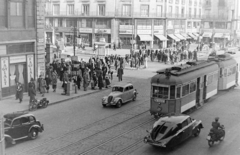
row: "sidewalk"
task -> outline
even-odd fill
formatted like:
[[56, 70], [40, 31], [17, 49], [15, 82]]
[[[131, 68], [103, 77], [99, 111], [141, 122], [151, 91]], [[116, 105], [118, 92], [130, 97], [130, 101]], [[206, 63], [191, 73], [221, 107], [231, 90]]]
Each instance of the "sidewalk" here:
[[[50, 88], [49, 93], [45, 93], [44, 97], [40, 96], [42, 95], [38, 92], [37, 91], [36, 99], [38, 99], [47, 98], [49, 101], [49, 105], [53, 105], [59, 103], [75, 99], [81, 97], [107, 90], [111, 88], [111, 87], [107, 89], [105, 88], [104, 88], [101, 90], [100, 91], [98, 87], [95, 87], [95, 90], [92, 90], [89, 85], [87, 91], [83, 91], [83, 87], [81, 85], [81, 90], [77, 90], [77, 95], [74, 90], [71, 90], [70, 95], [70, 96], [60, 94], [63, 93], [63, 89], [61, 87], [61, 83], [58, 83], [57, 89], [56, 92], [53, 92], [53, 91], [50, 84]], [[29, 99], [28, 93], [24, 93], [22, 103], [19, 103], [19, 100], [15, 100], [15, 95], [11, 96], [5, 98], [0, 101], [0, 112], [2, 112], [4, 114], [19, 111], [28, 111]], [[115, 79], [113, 79], [111, 86], [118, 81], [116, 77]]]

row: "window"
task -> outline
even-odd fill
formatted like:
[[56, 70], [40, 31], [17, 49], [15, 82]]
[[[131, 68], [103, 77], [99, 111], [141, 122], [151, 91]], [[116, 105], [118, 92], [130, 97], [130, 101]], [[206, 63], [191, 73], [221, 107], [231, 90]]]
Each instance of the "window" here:
[[174, 86], [170, 86], [170, 99], [175, 99], [175, 90], [176, 92], [175, 88], [177, 87]]
[[53, 14], [55, 15], [59, 15], [60, 13], [60, 5], [58, 4], [53, 4]]
[[164, 22], [163, 20], [159, 20], [155, 19], [154, 21], [154, 25], [157, 26], [163, 26]]
[[157, 10], [156, 8], [157, 12], [157, 16], [162, 17], [162, 5], [157, 5]]
[[30, 122], [34, 122], [35, 120], [35, 118], [31, 116], [29, 118]]
[[199, 9], [199, 15], [201, 18], [201, 9]]
[[89, 15], [89, 4], [83, 4], [82, 7], [82, 14], [85, 15]]
[[192, 4], [192, 0], [189, 0], [189, 6], [193, 5]]
[[130, 87], [129, 85], [129, 90], [132, 90], [133, 88], [132, 84]]
[[63, 27], [63, 23], [62, 25], [63, 22], [63, 19], [62, 18], [58, 18], [58, 27]]
[[20, 119], [16, 119], [15, 121], [14, 119], [13, 126], [20, 126], [21, 124]]
[[179, 4], [179, 0], [175, 0], [175, 4]]
[[182, 97], [183, 97], [189, 94], [189, 84], [185, 85], [182, 87]]
[[123, 87], [114, 87], [113, 86], [112, 91], [118, 91], [123, 92]]
[[169, 89], [170, 88], [166, 87], [153, 86], [153, 97], [156, 97], [164, 99], [168, 99], [168, 95]]
[[182, 122], [182, 128], [186, 127], [188, 124], [188, 120], [186, 120]]
[[175, 14], [178, 15], [179, 13], [179, 7], [177, 5], [175, 8]]
[[227, 77], [227, 71], [228, 73], [227, 68], [225, 68], [224, 71], [223, 76], [226, 77]]
[[35, 13], [34, 14], [35, 10], [35, 1], [34, 0], [28, 1], [27, 5], [28, 3], [28, 19], [27, 17], [28, 23], [28, 27], [33, 28], [35, 25], [35, 17], [34, 19]]
[[191, 14], [192, 10], [193, 9], [189, 8], [189, 17], [191, 17]]
[[196, 81], [191, 83], [190, 84], [190, 93], [194, 92], [195, 90], [196, 92]]
[[99, 4], [98, 7], [98, 15], [103, 16], [105, 16], [105, 4]]
[[6, 27], [6, 23], [7, 19], [6, 12], [7, 8], [6, 10], [6, 1], [1, 0], [0, 3], [0, 28], [5, 28]]
[[125, 16], [131, 16], [131, 5], [124, 4], [122, 7], [122, 15]]
[[20, 44], [11, 44], [7, 45], [7, 54], [16, 54], [23, 53], [34, 52], [34, 43], [25, 43]]
[[10, 23], [11, 27], [16, 28], [20, 28], [24, 27], [24, 23], [23, 10], [23, 2], [21, 1], [11, 1], [10, 4]]
[[168, 9], [168, 13], [171, 18], [172, 15], [172, 6], [169, 6]]
[[213, 73], [212, 75], [208, 75], [207, 78], [207, 85], [210, 85], [213, 81]]
[[120, 20], [120, 25], [132, 25], [133, 21], [132, 19], [124, 19]]
[[124, 90], [125, 92], [129, 90], [129, 87], [126, 87]]
[[69, 15], [73, 15], [74, 13], [74, 4], [68, 4], [67, 7], [67, 14]]
[[198, 9], [194, 8], [194, 17], [198, 16], [197, 15], [197, 10]]
[[22, 117], [21, 120], [22, 125], [23, 124], [27, 124], [31, 122], [30, 121], [28, 117]]
[[96, 26], [96, 28], [110, 28], [110, 21], [105, 19], [97, 19]]
[[141, 5], [141, 9], [140, 7], [141, 11], [141, 16], [148, 16], [149, 14], [149, 5]]
[[185, 12], [185, 8], [183, 7], [182, 6], [181, 13], [182, 17], [184, 17]]
[[151, 21], [146, 19], [147, 20], [142, 19], [138, 19], [140, 20], [137, 20], [137, 25], [145, 26], [143, 25], [147, 26], [150, 26], [151, 25]]
[[177, 90], [176, 98], [181, 98], [181, 86], [179, 86], [178, 85]]
[[182, 0], [182, 5], [185, 5], [185, 0]]
[[66, 19], [66, 27], [73, 27], [74, 25], [74, 20], [72, 19]]

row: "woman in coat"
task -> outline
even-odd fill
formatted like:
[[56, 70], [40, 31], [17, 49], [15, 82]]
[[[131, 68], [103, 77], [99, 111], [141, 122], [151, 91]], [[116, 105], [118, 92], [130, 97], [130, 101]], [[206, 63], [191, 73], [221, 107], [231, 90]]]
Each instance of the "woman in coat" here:
[[40, 76], [39, 84], [40, 92], [42, 95], [43, 97], [45, 93], [46, 82], [45, 79], [44, 79]]
[[53, 92], [56, 92], [57, 82], [57, 72], [54, 70], [52, 74], [52, 86]]
[[85, 70], [83, 76], [83, 83], [84, 91], [87, 91], [88, 84], [89, 78], [88, 80], [87, 70]]
[[29, 103], [30, 104], [35, 100], [36, 92], [33, 86], [31, 84], [29, 87], [29, 94], [30, 98]]
[[19, 98], [19, 103], [21, 103], [23, 98], [23, 87], [21, 83], [19, 82], [17, 82], [17, 91], [16, 89], [17, 95], [18, 100]]
[[98, 77], [98, 86], [100, 90], [102, 89], [103, 85], [103, 80], [102, 73], [101, 71]]

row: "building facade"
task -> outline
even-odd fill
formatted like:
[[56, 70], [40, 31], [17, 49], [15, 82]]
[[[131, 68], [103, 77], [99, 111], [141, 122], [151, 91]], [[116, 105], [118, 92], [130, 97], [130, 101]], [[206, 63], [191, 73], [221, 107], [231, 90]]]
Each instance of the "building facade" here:
[[214, 42], [222, 44], [226, 43], [231, 41], [232, 43], [236, 42], [237, 38], [240, 36], [239, 31], [240, 33], [239, 18], [238, 20], [239, 14], [239, 8], [240, 10], [239, 4], [239, 0], [234, 0], [230, 1], [224, 0], [205, 0], [204, 2], [202, 24], [202, 33], [203, 41]]
[[1, 61], [0, 65], [1, 69], [0, 74], [0, 99], [7, 96], [14, 95], [16, 91], [16, 82], [20, 82], [23, 84], [24, 92], [26, 92], [28, 83], [31, 78], [35, 78], [39, 75], [41, 71], [44, 72], [45, 66], [44, 36], [44, 3], [42, 0], [1, 0], [0, 3], [0, 61]]
[[81, 42], [92, 47], [95, 42], [98, 42], [102, 39], [109, 43], [113, 43], [122, 48], [131, 48], [134, 42], [136, 47], [136, 48], [143, 43], [150, 48], [158, 48], [170, 46], [174, 42], [186, 39], [192, 36], [195, 40], [197, 34], [200, 30], [202, 10], [202, 0], [49, 0], [46, 5], [46, 16], [45, 20], [46, 32], [45, 37], [46, 41], [55, 44], [56, 40], [63, 38], [65, 45], [73, 45], [73, 28], [75, 25], [78, 29], [78, 34], [81, 38]]

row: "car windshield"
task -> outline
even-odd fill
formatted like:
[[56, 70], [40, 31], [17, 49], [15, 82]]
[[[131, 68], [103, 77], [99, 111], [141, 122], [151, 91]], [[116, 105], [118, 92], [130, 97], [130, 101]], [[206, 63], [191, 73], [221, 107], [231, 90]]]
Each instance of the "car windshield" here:
[[6, 127], [10, 127], [11, 123], [11, 120], [10, 119], [6, 119], [4, 122], [4, 126]]
[[118, 91], [123, 92], [124, 88], [123, 90], [123, 87], [114, 87], [113, 86], [112, 91]]

